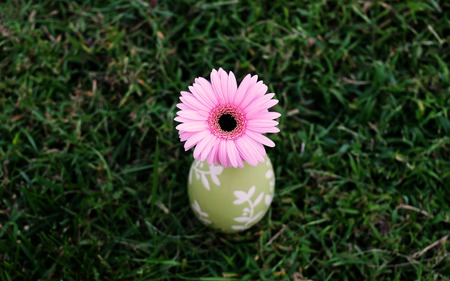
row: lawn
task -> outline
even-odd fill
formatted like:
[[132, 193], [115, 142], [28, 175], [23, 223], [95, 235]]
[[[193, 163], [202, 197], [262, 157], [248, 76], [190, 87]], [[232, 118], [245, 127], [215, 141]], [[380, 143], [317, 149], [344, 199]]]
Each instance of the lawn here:
[[[5, 0], [0, 6], [0, 280], [354, 280], [450, 280], [450, 74], [450, 2], [445, 0], [411, 1], [187, 1], [133, 0], [99, 1]], [[186, 91], [197, 76], [209, 77], [210, 70], [220, 68], [234, 72], [239, 83], [249, 73], [258, 75], [281, 102], [272, 109], [281, 113], [279, 134], [267, 134], [277, 145], [267, 150], [275, 169], [276, 193], [270, 209], [258, 225], [237, 234], [224, 234], [203, 226], [190, 209], [186, 186], [190, 164], [193, 160], [192, 150], [185, 152], [179, 139], [175, 120], [180, 91]]]

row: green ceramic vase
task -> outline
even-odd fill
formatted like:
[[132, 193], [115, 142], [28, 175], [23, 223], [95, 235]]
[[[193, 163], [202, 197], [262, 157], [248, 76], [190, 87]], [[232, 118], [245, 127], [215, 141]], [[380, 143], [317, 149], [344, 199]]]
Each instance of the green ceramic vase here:
[[224, 232], [230, 233], [245, 230], [249, 228], [260, 220], [266, 213], [272, 201], [274, 194], [275, 179], [272, 165], [269, 158], [266, 156], [265, 161], [260, 163], [256, 166], [252, 166], [245, 162], [244, 168], [238, 168], [208, 165], [206, 161], [194, 161], [191, 166], [188, 181], [188, 192], [191, 206], [197, 218], [206, 225]]

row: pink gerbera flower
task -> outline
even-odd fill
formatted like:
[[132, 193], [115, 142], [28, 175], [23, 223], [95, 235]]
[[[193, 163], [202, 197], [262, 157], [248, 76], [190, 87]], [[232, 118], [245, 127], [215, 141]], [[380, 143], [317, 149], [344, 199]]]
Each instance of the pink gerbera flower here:
[[176, 104], [179, 109], [175, 120], [181, 123], [176, 127], [179, 131], [181, 141], [186, 141], [184, 145], [186, 151], [195, 146], [194, 153], [194, 159], [201, 161], [207, 160], [208, 164], [215, 165], [220, 164], [225, 167], [244, 167], [244, 161], [254, 166], [263, 161], [266, 154], [264, 146], [274, 147], [275, 143], [263, 135], [263, 133], [279, 133], [278, 122], [273, 120], [282, 115], [276, 112], [271, 112], [267, 110], [278, 103], [273, 93], [266, 94], [268, 87], [261, 81], [257, 81], [257, 76], [247, 75], [238, 87], [233, 71], [227, 74], [221, 67], [218, 72], [214, 68], [210, 75], [211, 83], [204, 78], [196, 78], [194, 84], [189, 87], [190, 92], [182, 91], [180, 99], [182, 103]]

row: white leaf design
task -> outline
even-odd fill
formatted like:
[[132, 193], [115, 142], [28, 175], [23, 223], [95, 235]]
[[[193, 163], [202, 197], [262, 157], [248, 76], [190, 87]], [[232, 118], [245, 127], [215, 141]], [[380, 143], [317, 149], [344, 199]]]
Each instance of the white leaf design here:
[[[222, 166], [218, 166], [208, 165], [206, 162], [202, 161], [204, 162], [195, 161], [191, 170], [192, 171], [194, 169], [197, 180], [201, 179], [203, 186], [208, 190], [212, 189], [211, 188], [208, 175], [210, 175], [212, 181], [215, 185], [220, 186], [220, 181], [218, 176], [222, 173], [224, 168]], [[205, 170], [202, 168], [207, 168], [210, 170]], [[190, 182], [191, 184], [191, 180], [190, 178]]]
[[192, 184], [193, 176], [193, 170], [195, 169], [190, 169], [189, 176], [189, 184]]
[[267, 171], [265, 175], [266, 178], [268, 179], [272, 178], [273, 174], [273, 172], [271, 169]]
[[272, 201], [272, 196], [270, 195], [266, 195], [265, 198], [265, 203], [266, 205], [270, 205]]
[[262, 216], [263, 212], [264, 211], [261, 211], [259, 212], [254, 216], [248, 220], [248, 224], [250, 224], [256, 221]]
[[234, 225], [233, 224], [232, 229], [237, 230], [243, 230], [247, 228], [245, 225]]
[[192, 204], [192, 208], [197, 215], [199, 219], [200, 220], [205, 224], [211, 224], [212, 222], [208, 219], [207, 218], [209, 215], [205, 212], [202, 211], [196, 199]]
[[243, 191], [234, 191], [234, 194], [238, 199], [233, 202], [233, 204], [238, 205], [242, 204], [248, 200], [248, 198], [247, 193], [246, 193]]
[[210, 169], [211, 174], [220, 175], [222, 172], [224, 168], [222, 167], [224, 166], [216, 166], [212, 165], [211, 164]]
[[212, 223], [209, 219], [207, 219], [204, 217], [199, 217], [200, 220], [206, 225], [208, 225]]
[[210, 173], [212, 181], [217, 185], [220, 186], [220, 182], [218, 177], [217, 176], [221, 174], [224, 168], [221, 166], [217, 166], [211, 165], [209, 166], [210, 170]]
[[200, 212], [200, 207], [196, 199], [192, 204], [192, 207], [196, 212]]
[[210, 187], [209, 182], [204, 173], [203, 175], [202, 173], [201, 177], [202, 183], [204, 187], [208, 190], [210, 190]]
[[262, 217], [265, 211], [261, 210], [255, 216], [254, 213], [256, 212], [255, 207], [260, 204], [264, 197], [266, 204], [268, 200], [271, 201], [271, 197], [269, 194], [269, 198], [265, 197], [262, 191], [252, 203], [251, 197], [255, 194], [256, 186], [252, 186], [247, 192], [240, 190], [234, 191], [234, 195], [238, 198], [232, 204], [239, 205], [245, 203], [249, 206], [244, 208], [241, 217], [234, 218], [234, 221], [244, 224], [236, 227], [236, 225], [231, 227], [236, 230], [241, 230], [246, 229], [249, 227]]
[[248, 199], [252, 197], [255, 191], [256, 187], [254, 186], [252, 186], [248, 192], [248, 196], [247, 194], [248, 198], [247, 196]]
[[196, 213], [200, 216], [203, 216], [208, 217], [208, 213], [207, 215], [206, 213], [201, 211], [199, 204], [197, 201], [198, 200], [195, 200], [192, 205], [192, 207]]
[[236, 221], [239, 222], [245, 222], [249, 220], [249, 218], [247, 217], [238, 217], [233, 219]]
[[255, 200], [253, 204], [254, 207], [260, 203], [263, 197], [264, 193], [263, 191]]
[[238, 198], [246, 198], [247, 200], [247, 195], [245, 191], [237, 190], [239, 191], [234, 191], [235, 196]]
[[211, 178], [214, 183], [215, 184], [219, 186], [220, 186], [220, 182], [218, 178], [215, 174], [211, 174]]

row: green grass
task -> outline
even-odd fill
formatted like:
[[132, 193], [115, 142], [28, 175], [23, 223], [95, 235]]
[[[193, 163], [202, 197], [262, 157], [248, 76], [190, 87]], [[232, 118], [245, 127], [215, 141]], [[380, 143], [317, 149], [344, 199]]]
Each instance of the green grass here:
[[[450, 71], [450, 3], [444, 0], [379, 2], [361, 1], [153, 1], [132, 0], [94, 1], [6, 0], [0, 6], [0, 277], [4, 280], [404, 280], [450, 280], [449, 240], [450, 220]], [[193, 152], [185, 152], [178, 138], [174, 118], [179, 95], [197, 76], [207, 76], [213, 67], [234, 71], [239, 81], [248, 73], [258, 74], [281, 101], [274, 109], [281, 112], [280, 133], [270, 136], [278, 146], [268, 150], [276, 172], [276, 195], [270, 211], [256, 226], [240, 234], [222, 234], [202, 226], [190, 210], [185, 183]]]

